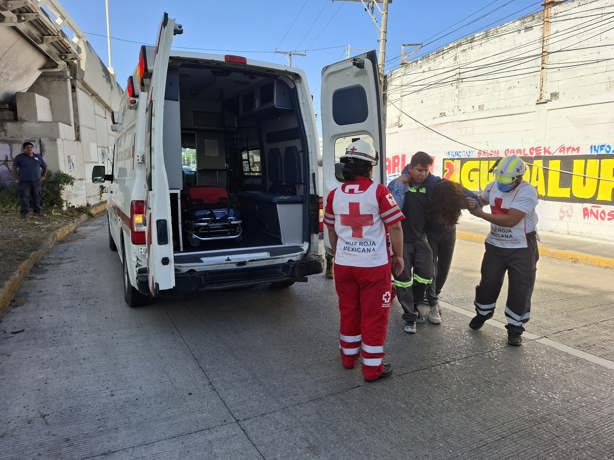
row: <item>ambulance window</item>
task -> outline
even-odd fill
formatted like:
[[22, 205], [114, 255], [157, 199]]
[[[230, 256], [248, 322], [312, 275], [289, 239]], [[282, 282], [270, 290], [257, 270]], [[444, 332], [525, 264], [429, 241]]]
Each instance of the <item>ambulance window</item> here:
[[339, 125], [346, 125], [364, 122], [368, 116], [368, 107], [366, 91], [361, 85], [355, 85], [336, 90], [333, 94], [332, 102], [333, 106], [333, 120]]
[[249, 150], [243, 150], [241, 153], [242, 166], [243, 176], [262, 176], [261, 163], [261, 154], [260, 149], [251, 149]]

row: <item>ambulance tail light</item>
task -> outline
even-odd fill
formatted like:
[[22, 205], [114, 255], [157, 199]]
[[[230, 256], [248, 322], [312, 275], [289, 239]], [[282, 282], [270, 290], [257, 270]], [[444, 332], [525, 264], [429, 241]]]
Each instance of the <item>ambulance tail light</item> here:
[[233, 55], [226, 55], [225, 54], [224, 59], [226, 63], [241, 64], [247, 64], [247, 60], [245, 57]]
[[131, 241], [132, 243], [141, 245], [146, 243], [146, 228], [145, 201], [141, 200], [132, 200], [130, 208], [130, 221]]
[[143, 91], [145, 90], [145, 80], [151, 78], [151, 69], [150, 69], [147, 57], [147, 49], [145, 46], [141, 46], [137, 68], [137, 77], [140, 90]]
[[320, 233], [323, 233], [324, 227], [323, 219], [324, 217], [323, 198], [319, 196], [319, 221], [318, 228]]
[[137, 97], [134, 85], [134, 81], [132, 76], [129, 76], [128, 78], [126, 90], [128, 97], [133, 98]]

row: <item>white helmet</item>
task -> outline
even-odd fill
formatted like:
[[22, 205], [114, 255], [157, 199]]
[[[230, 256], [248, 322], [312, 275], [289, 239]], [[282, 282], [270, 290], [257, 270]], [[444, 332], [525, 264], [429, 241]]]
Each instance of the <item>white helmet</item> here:
[[526, 164], [521, 158], [515, 155], [512, 155], [501, 160], [495, 168], [494, 173], [496, 181], [503, 183], [512, 183], [516, 177], [524, 175], [526, 170]]
[[356, 140], [347, 146], [344, 154], [342, 158], [354, 158], [362, 160], [369, 161], [372, 165], [376, 165], [378, 161], [378, 156], [371, 145], [363, 140]]

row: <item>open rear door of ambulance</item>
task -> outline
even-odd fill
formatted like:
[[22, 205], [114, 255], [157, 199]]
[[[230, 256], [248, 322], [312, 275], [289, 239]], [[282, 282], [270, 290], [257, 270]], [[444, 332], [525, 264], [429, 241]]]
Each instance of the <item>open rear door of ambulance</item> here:
[[151, 76], [147, 105], [148, 129], [146, 142], [149, 146], [149, 158], [145, 159], [148, 167], [147, 220], [148, 282], [151, 295], [157, 295], [159, 291], [172, 289], [175, 285], [173, 249], [172, 220], [170, 202], [170, 195], [163, 151], [164, 104], [169, 56], [174, 35], [182, 32], [181, 26], [176, 24], [174, 20], [165, 13], [160, 27]]
[[[321, 116], [323, 143], [322, 164], [323, 169], [324, 201], [330, 191], [341, 184], [335, 173], [339, 174], [340, 168], [339, 159], [345, 151], [346, 146], [355, 140], [361, 139], [371, 144], [378, 155], [378, 165], [374, 167], [373, 180], [378, 183], [383, 183], [385, 176], [385, 144], [382, 100], [378, 74], [377, 56], [375, 50], [324, 67], [322, 71], [321, 106]], [[328, 240], [328, 233], [324, 232], [326, 246], [330, 247]]]

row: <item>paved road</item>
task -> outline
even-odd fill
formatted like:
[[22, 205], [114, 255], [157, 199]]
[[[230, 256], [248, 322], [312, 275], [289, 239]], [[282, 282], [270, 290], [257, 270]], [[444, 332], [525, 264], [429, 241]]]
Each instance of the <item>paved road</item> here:
[[131, 311], [122, 300], [120, 260], [106, 249], [104, 217], [89, 221], [49, 255], [25, 285], [14, 308], [0, 322], [0, 458], [367, 458], [450, 457], [473, 458], [605, 458], [614, 456], [614, 370], [607, 368], [612, 359], [613, 272], [542, 259], [531, 331], [605, 359], [597, 363], [532, 339], [519, 349], [505, 346], [505, 332], [491, 325], [476, 334], [467, 328], [469, 306], [482, 250], [479, 244], [459, 242], [453, 277], [445, 296], [453, 306], [445, 309], [443, 326], [422, 325], [415, 337], [402, 334], [399, 315], [393, 315], [387, 350], [396, 370], [393, 379], [365, 385], [358, 370], [346, 371], [338, 363], [336, 335], [337, 317], [332, 284], [319, 277], [281, 292], [264, 289], [209, 293], [185, 298], [166, 298], [152, 306]]

